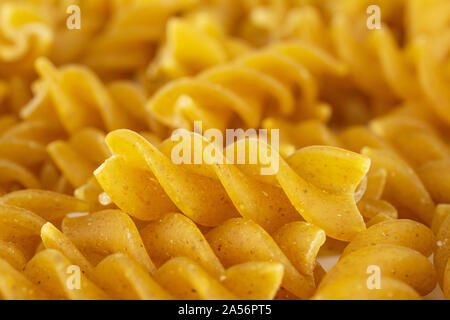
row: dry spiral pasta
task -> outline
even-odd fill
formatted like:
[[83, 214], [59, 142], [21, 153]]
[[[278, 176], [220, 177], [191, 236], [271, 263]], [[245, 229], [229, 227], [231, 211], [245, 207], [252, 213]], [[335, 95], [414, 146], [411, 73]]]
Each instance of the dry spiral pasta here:
[[[30, 280], [20, 276], [28, 290], [14, 297], [18, 299], [48, 297], [49, 288], [56, 289], [51, 293], [53, 297], [78, 299], [95, 298], [108, 298], [109, 294], [117, 295], [124, 282], [127, 286], [127, 298], [171, 298], [172, 294], [179, 298], [192, 298], [192, 290], [183, 291], [183, 286], [198, 289], [195, 298], [232, 299], [242, 294], [241, 298], [267, 299], [274, 296], [281, 282], [283, 273], [282, 264], [288, 264], [295, 277], [300, 277], [271, 238], [255, 225], [250, 227], [267, 238], [267, 246], [278, 253], [280, 262], [266, 262], [249, 260], [242, 264], [237, 264], [226, 271], [205, 241], [201, 232], [192, 221], [180, 214], [170, 214], [138, 231], [129, 216], [117, 210], [100, 211], [91, 215], [83, 214], [64, 217], [64, 213], [71, 210], [87, 210], [87, 204], [82, 201], [36, 190], [18, 191], [2, 199], [1, 211], [5, 218], [21, 217], [20, 226], [24, 229], [19, 238], [17, 234], [12, 239], [5, 236], [10, 250], [4, 250], [2, 258], [15, 266], [26, 261], [17, 247], [23, 246], [27, 240], [26, 247], [30, 249], [30, 240], [35, 246], [40, 235], [44, 246], [24, 267], [24, 273]], [[82, 290], [76, 291], [68, 290], [58, 283], [66, 278], [65, 269], [70, 263], [68, 259], [78, 264], [94, 283], [84, 278]], [[63, 234], [50, 222], [45, 223], [44, 219], [29, 210], [45, 215], [45, 209], [55, 207], [59, 204], [57, 213], [53, 210], [54, 216], [44, 217], [55, 223], [62, 223]], [[160, 267], [156, 269], [142, 245], [143, 239], [146, 246], [159, 246], [152, 256], [158, 259]], [[46, 198], [47, 202], [41, 201], [27, 209], [19, 207], [27, 196], [39, 199]], [[174, 258], [186, 249], [186, 240], [199, 245], [199, 250], [190, 251], [184, 258]], [[248, 289], [259, 276], [265, 283], [260, 287], [264, 290], [248, 293]], [[2, 261], [2, 278], [5, 279], [17, 272]], [[321, 235], [316, 227], [303, 225], [304, 233], [313, 237]], [[176, 244], [165, 250], [157, 244], [169, 236]], [[2, 294], [11, 297], [17, 293], [5, 284], [1, 286]], [[107, 280], [108, 271], [122, 277], [116, 285]], [[113, 225], [120, 226], [121, 232], [116, 234], [104, 233]], [[305, 249], [304, 265], [310, 264], [315, 257], [305, 255], [310, 251]], [[249, 272], [256, 272], [257, 276], [240, 283]], [[44, 276], [61, 278], [50, 282], [40, 281]], [[93, 240], [90, 235], [94, 229], [100, 238]], [[131, 268], [134, 270], [132, 279], [124, 273]], [[107, 294], [94, 284], [99, 282], [101, 287], [107, 286]], [[172, 281], [180, 281], [181, 286], [171, 286]], [[176, 233], [180, 231], [184, 231], [184, 237]], [[145, 270], [151, 271], [153, 277], [149, 276]], [[97, 242], [96, 248], [92, 248], [93, 241]], [[172, 293], [167, 292], [159, 286], [164, 287]], [[194, 268], [195, 273], [187, 271]], [[45, 268], [45, 275], [40, 268]], [[304, 290], [301, 285], [297, 290]], [[98, 264], [94, 269], [92, 263]], [[305, 246], [312, 244], [306, 241]], [[259, 253], [267, 255], [263, 250]], [[175, 271], [176, 279], [172, 278]], [[156, 236], [157, 241], [151, 241]], [[171, 235], [167, 233], [169, 227]]]
[[[54, 122], [54, 126], [61, 127], [71, 137], [67, 140], [52, 139], [46, 147], [49, 155], [75, 188], [84, 184], [92, 174], [93, 170], [110, 154], [104, 143], [104, 132], [118, 128], [130, 128], [144, 131], [149, 129], [149, 125], [145, 119], [145, 112], [144, 108], [145, 94], [138, 84], [125, 81], [113, 81], [106, 86], [93, 72], [79, 65], [67, 66], [61, 69], [57, 69], [46, 59], [39, 59], [35, 64], [42, 77], [36, 82], [35, 97], [22, 109], [21, 116], [30, 121], [41, 121], [45, 118], [48, 124]], [[73, 78], [78, 79], [79, 87], [75, 88], [70, 85]], [[83, 150], [87, 148], [89, 150], [88, 154]]]
[[[370, 1], [364, 0], [275, 0], [271, 1], [179, 0], [0, 0], [0, 299], [409, 299], [450, 298], [450, 113], [449, 82], [450, 6], [447, 0]], [[252, 136], [222, 144], [195, 131], [194, 121], [201, 121], [203, 129], [267, 129], [268, 139]], [[68, 7], [81, 8], [81, 30], [67, 28]], [[368, 285], [368, 268], [378, 267], [383, 287], [372, 291]], [[379, 6], [382, 20], [379, 29], [369, 29], [369, 5]], [[70, 289], [68, 270], [81, 270], [79, 291]], [[232, 163], [243, 152], [251, 163]], [[279, 130], [279, 146], [272, 142], [274, 128]], [[324, 262], [330, 253], [337, 260], [332, 267]], [[175, 163], [174, 153], [193, 163]], [[185, 158], [184, 147], [195, 151]], [[201, 149], [200, 160], [194, 153]]]
[[[170, 127], [192, 129], [192, 123], [196, 120], [203, 120], [205, 128], [218, 128], [222, 130], [233, 125], [233, 116], [238, 117], [237, 121], [247, 127], [258, 127], [263, 115], [269, 112], [276, 113], [286, 116], [326, 118], [328, 110], [327, 106], [317, 101], [317, 86], [315, 76], [319, 77], [326, 73], [337, 77], [345, 75], [346, 70], [345, 66], [321, 49], [307, 44], [288, 43], [270, 46], [266, 49], [239, 58], [235, 61], [208, 69], [194, 78], [184, 78], [170, 82], [155, 93], [146, 106], [157, 120]], [[236, 85], [236, 79], [239, 79], [239, 86]]]
[[[297, 296], [308, 297], [314, 285], [314, 277], [322, 277], [314, 269], [315, 254], [325, 239], [325, 233], [315, 226], [299, 221], [286, 224], [271, 236], [250, 220], [242, 218], [228, 220], [206, 234], [207, 244], [202, 233], [190, 219], [180, 214], [168, 214], [138, 231], [129, 216], [116, 210], [101, 211], [91, 214], [75, 214], [64, 217], [64, 212], [72, 210], [86, 210], [86, 205], [81, 201], [57, 198], [49, 201], [54, 195], [36, 191], [31, 195], [40, 199], [47, 196], [47, 201], [24, 209], [19, 208], [29, 190], [1, 198], [3, 213], [7, 210], [20, 210], [27, 213], [20, 225], [37, 224], [32, 234], [28, 225], [26, 239], [39, 239], [39, 230], [45, 249], [41, 249], [25, 266], [25, 275], [31, 280], [21, 279], [29, 289], [25, 294], [15, 298], [23, 298], [31, 292], [34, 298], [45, 297], [51, 291], [53, 297], [78, 299], [95, 298], [108, 298], [107, 294], [115, 296], [125, 284], [126, 293], [121, 292], [121, 297], [136, 298], [189, 298], [232, 299], [246, 292], [241, 298], [272, 298], [279, 285], [283, 285]], [[420, 263], [421, 268], [417, 270], [406, 269], [400, 264], [389, 264], [385, 268], [393, 268], [398, 272], [381, 294], [398, 293], [410, 298], [419, 298], [415, 290], [425, 292], [433, 285], [434, 270], [426, 259], [415, 250], [427, 255], [432, 251], [435, 242], [430, 230], [418, 223], [410, 220], [395, 220], [376, 229], [370, 228], [351, 242], [353, 252], [361, 254], [370, 249], [366, 246], [377, 241], [375, 248], [385, 248], [386, 253], [400, 254], [415, 266]], [[64, 269], [72, 262], [80, 266], [92, 282], [84, 278], [82, 290], [68, 290], [62, 285], [67, 277]], [[64, 199], [65, 208], [59, 207], [59, 215], [45, 218], [61, 223], [64, 234], [52, 225], [27, 209], [43, 214], [47, 208]], [[261, 286], [265, 289], [249, 294], [245, 287], [266, 273], [271, 275]], [[406, 233], [401, 238], [387, 238], [380, 236], [387, 230]], [[14, 274], [14, 270], [4, 265], [3, 278]], [[422, 237], [411, 242], [406, 238], [416, 231]], [[258, 274], [237, 285], [249, 271]], [[119, 227], [120, 233], [105, 233], [113, 225]], [[106, 280], [109, 271], [120, 281], [111, 282]], [[40, 281], [46, 276], [52, 278], [59, 275], [59, 279], [51, 282]], [[142, 249], [142, 242], [151, 253], [152, 261]], [[13, 291], [4, 285], [2, 293], [14, 295]], [[405, 274], [411, 276], [406, 281], [407, 285], [399, 281]], [[286, 283], [282, 282], [283, 264], [286, 272]], [[131, 277], [124, 274], [125, 270], [134, 270]], [[233, 236], [236, 232], [245, 235], [245, 239]], [[23, 243], [24, 239], [15, 237], [14, 242]], [[310, 292], [305, 285], [309, 275]], [[170, 258], [178, 256], [182, 252], [186, 258]], [[161, 267], [155, 270], [152, 260]], [[196, 288], [196, 294], [192, 295], [190, 288]], [[9, 255], [9, 262], [18, 257]], [[225, 270], [221, 263], [232, 268]], [[131, 259], [124, 252], [132, 252]], [[154, 278], [145, 273], [146, 268]], [[422, 278], [429, 279], [426, 285]], [[171, 294], [160, 288], [165, 287]]]
[[198, 1], [194, 0], [158, 1], [135, 0], [131, 1], [125, 0], [124, 1], [112, 2], [114, 10], [113, 14], [106, 24], [105, 28], [93, 38], [93, 44], [88, 47], [82, 55], [81, 61], [97, 71], [103, 73], [118, 73], [134, 71], [139, 68], [143, 68], [152, 55], [152, 51], [147, 49], [149, 47], [156, 46], [164, 33], [165, 24], [171, 16], [195, 6]]
[[249, 45], [240, 39], [228, 36], [214, 14], [209, 12], [200, 12], [183, 18], [173, 17], [168, 21], [166, 29], [166, 40], [164, 44], [160, 49], [155, 59], [149, 66], [146, 72], [151, 83], [157, 88], [168, 81], [181, 77], [189, 75], [193, 75], [203, 70], [216, 65], [221, 64], [249, 50]]
[[[196, 0], [160, 1], [134, 0], [125, 0], [115, 1], [111, 0], [91, 1], [80, 0], [48, 1], [21, 0], [15, 1], [3, 0], [0, 4], [0, 10], [2, 17], [0, 55], [0, 63], [2, 63], [2, 71], [17, 70], [28, 72], [33, 68], [34, 59], [43, 55], [49, 56], [58, 64], [74, 61], [81, 61], [100, 72], [107, 69], [108, 73], [127, 72], [145, 65], [152, 53], [142, 49], [148, 46], [156, 46], [163, 33], [167, 19], [178, 12], [189, 9], [196, 4]], [[66, 28], [67, 8], [74, 5], [79, 7], [84, 16], [81, 30], [74, 32]], [[122, 48], [133, 49], [124, 52]]]
[[[348, 6], [344, 5], [342, 11], [336, 15], [332, 23], [333, 36], [339, 56], [349, 65], [355, 78], [365, 91], [381, 100], [410, 99], [424, 101], [439, 117], [448, 122], [448, 91], [445, 86], [448, 69], [438, 67], [441, 63], [445, 65], [449, 42], [450, 8], [447, 1], [433, 1], [433, 5], [425, 1], [414, 0], [412, 1], [393, 1], [389, 3], [384, 3], [381, 9], [386, 16], [387, 23], [379, 30], [372, 32], [367, 30], [360, 40], [352, 36], [352, 30], [358, 30], [352, 23], [357, 25], [365, 23], [357, 13], [367, 7], [368, 2], [364, 1], [351, 3], [347, 0]], [[407, 26], [406, 30], [400, 31], [398, 25], [402, 7], [406, 16]], [[420, 25], [420, 21], [424, 21], [428, 19], [435, 19], [435, 29]], [[400, 46], [399, 41], [404, 41]], [[371, 68], [369, 73], [366, 68]]]

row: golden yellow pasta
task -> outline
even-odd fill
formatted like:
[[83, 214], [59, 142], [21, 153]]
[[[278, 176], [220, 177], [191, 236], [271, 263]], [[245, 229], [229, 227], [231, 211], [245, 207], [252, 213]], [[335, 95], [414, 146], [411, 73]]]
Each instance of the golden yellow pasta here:
[[238, 115], [240, 122], [245, 127], [258, 127], [264, 114], [280, 114], [285, 116], [322, 118], [323, 106], [317, 102], [317, 84], [314, 76], [329, 74], [336, 76], [343, 76], [346, 72], [346, 67], [320, 48], [304, 43], [288, 42], [274, 45], [255, 53], [245, 54], [232, 62], [206, 70], [194, 78], [176, 80], [169, 83], [158, 91], [147, 104], [147, 108], [155, 118], [170, 127], [193, 129], [192, 123], [196, 120], [202, 120], [205, 129], [216, 128], [224, 131], [229, 126], [238, 125], [230, 123], [233, 115]]
[[419, 294], [409, 285], [394, 278], [386, 277], [382, 277], [379, 281], [383, 283], [383, 287], [377, 290], [368, 289], [366, 284], [367, 278], [365, 277], [358, 278], [358, 276], [349, 276], [348, 278], [344, 278], [322, 288], [317, 291], [313, 298], [315, 300], [353, 300], [357, 299], [370, 300], [420, 300], [421, 298]]
[[157, 56], [147, 69], [149, 80], [156, 88], [166, 82], [181, 77], [195, 74], [210, 67], [223, 63], [249, 50], [249, 47], [247, 43], [237, 38], [232, 38], [226, 35], [222, 25], [217, 21], [218, 17], [211, 12], [200, 11], [199, 13], [194, 12], [189, 16], [183, 19], [179, 18], [172, 18], [167, 22], [166, 38], [166, 42], [162, 48], [160, 48]]
[[[379, 245], [362, 248], [351, 253], [342, 258], [327, 274], [320, 284], [319, 290], [336, 281], [344, 277], [352, 276], [356, 277], [366, 275], [367, 270], [370, 266], [375, 265], [379, 268], [381, 273], [405, 282], [416, 290], [420, 295], [425, 295], [433, 290], [436, 284], [436, 273], [431, 263], [423, 255], [416, 251], [399, 245], [379, 244]], [[379, 253], [383, 255], [383, 259], [378, 258]]]
[[0, 300], [395, 300], [450, 299], [450, 1], [444, 0], [51, 0], [0, 0]]
[[[270, 232], [288, 222], [299, 220], [301, 216], [325, 230], [332, 237], [343, 240], [350, 240], [356, 233], [365, 229], [364, 222], [357, 209], [354, 197], [354, 193], [359, 183], [369, 168], [370, 160], [360, 155], [337, 148], [327, 147], [313, 147], [302, 149], [285, 160], [266, 144], [258, 147], [272, 153], [272, 162], [279, 162], [279, 170], [275, 175], [257, 176], [256, 165], [239, 165], [235, 166], [214, 164], [213, 159], [206, 159], [204, 164], [195, 166], [187, 165], [175, 165], [169, 157], [177, 145], [170, 140], [163, 144], [160, 150], [135, 133], [125, 130], [119, 130], [108, 134], [107, 142], [114, 155], [95, 171], [95, 175], [100, 184], [115, 203], [122, 203], [126, 206], [131, 204], [124, 199], [143, 197], [140, 181], [145, 173], [153, 191], [145, 193], [146, 200], [143, 204], [152, 205], [158, 201], [158, 206], [162, 211], [176, 207], [196, 222], [206, 226], [215, 226], [227, 219], [240, 215], [253, 218]], [[152, 220], [157, 211], [150, 211], [147, 207], [125, 208], [119, 205], [123, 209], [139, 219]], [[196, 148], [215, 147], [209, 142], [197, 134], [189, 134], [181, 137]], [[226, 149], [253, 149], [251, 145], [261, 143], [257, 140], [240, 140]], [[118, 185], [116, 175], [118, 166], [128, 172]], [[327, 166], [328, 159], [335, 162], [335, 166]], [[247, 188], [253, 191], [244, 193]], [[221, 202], [220, 208], [215, 207]]]

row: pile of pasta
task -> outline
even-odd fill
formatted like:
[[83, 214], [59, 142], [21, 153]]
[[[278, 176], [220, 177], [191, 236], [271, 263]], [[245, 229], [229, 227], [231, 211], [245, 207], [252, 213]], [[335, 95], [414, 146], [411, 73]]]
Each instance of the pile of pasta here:
[[[448, 0], [270, 0], [98, 0], [0, 0], [0, 299], [424, 299], [450, 297], [450, 4]], [[203, 129], [266, 129], [270, 138], [279, 129], [279, 145], [272, 145], [258, 136], [244, 136], [223, 147], [195, 130], [194, 121], [201, 121]], [[184, 129], [180, 142], [194, 150], [204, 150], [199, 163], [192, 152], [190, 163], [175, 164], [171, 157], [179, 142], [170, 136], [176, 129]], [[81, 29], [71, 29], [66, 26], [70, 6], [80, 8]], [[257, 160], [253, 163], [228, 162], [228, 155], [241, 152]], [[376, 4], [382, 19], [379, 28], [369, 28], [367, 22]], [[324, 268], [320, 262], [331, 256], [339, 257], [333, 266]], [[261, 173], [276, 163], [277, 171], [267, 175]]]

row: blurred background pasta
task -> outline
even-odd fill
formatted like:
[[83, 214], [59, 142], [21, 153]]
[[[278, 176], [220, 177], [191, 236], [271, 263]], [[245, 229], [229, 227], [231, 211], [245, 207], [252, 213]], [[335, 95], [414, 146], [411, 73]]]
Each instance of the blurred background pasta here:
[[[0, 0], [0, 299], [450, 299], [450, 0], [60, 0]], [[259, 173], [266, 164], [259, 157], [256, 164], [215, 164], [203, 154], [203, 164], [174, 164], [170, 157], [175, 145], [170, 138], [174, 129], [186, 129], [193, 148], [216, 148], [214, 142], [193, 132], [195, 121], [202, 121], [203, 129], [279, 129], [279, 147], [260, 143], [256, 151], [251, 144], [259, 141], [248, 137], [224, 146], [226, 150], [269, 153], [279, 164], [278, 173], [266, 176]], [[371, 265], [379, 269], [382, 289], [371, 290], [367, 282]], [[70, 29], [66, 21], [73, 13], [68, 7], [79, 8], [81, 29]], [[370, 28], [368, 22], [376, 12], [367, 8], [377, 6], [381, 18], [379, 28]], [[71, 289], [72, 271], [81, 270], [78, 290]]]

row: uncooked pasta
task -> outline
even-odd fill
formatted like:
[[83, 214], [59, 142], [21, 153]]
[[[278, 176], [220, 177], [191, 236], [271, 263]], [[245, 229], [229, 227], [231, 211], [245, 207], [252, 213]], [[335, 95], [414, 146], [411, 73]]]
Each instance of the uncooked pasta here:
[[9, 300], [341, 300], [399, 300], [450, 299], [450, 2], [446, 0], [271, 0], [0, 0], [0, 299]]

